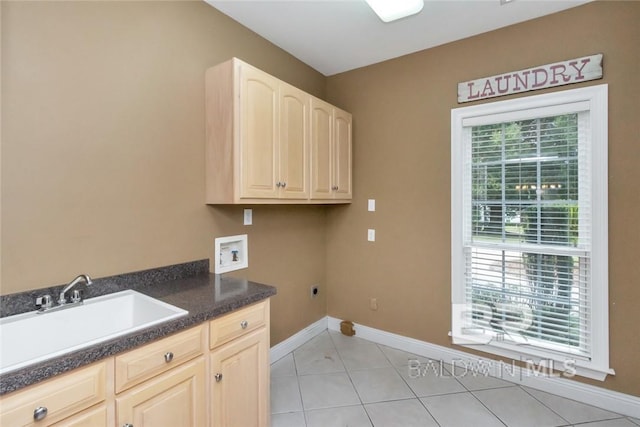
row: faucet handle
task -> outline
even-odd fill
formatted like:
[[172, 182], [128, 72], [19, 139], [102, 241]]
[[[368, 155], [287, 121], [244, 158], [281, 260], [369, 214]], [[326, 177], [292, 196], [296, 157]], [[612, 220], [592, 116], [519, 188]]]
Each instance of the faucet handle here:
[[82, 296], [80, 290], [76, 289], [74, 290], [73, 290], [70, 296], [70, 300], [72, 303], [76, 303], [82, 301]]
[[36, 307], [40, 310], [45, 310], [51, 308], [53, 304], [53, 300], [51, 296], [51, 295], [46, 294], [46, 295], [41, 296], [36, 299]]

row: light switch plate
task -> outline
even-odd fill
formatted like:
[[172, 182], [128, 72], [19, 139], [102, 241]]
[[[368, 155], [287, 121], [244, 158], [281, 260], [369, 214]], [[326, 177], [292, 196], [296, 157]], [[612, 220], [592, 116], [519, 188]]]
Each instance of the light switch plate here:
[[370, 212], [374, 212], [376, 209], [376, 203], [375, 199], [368, 199], [368, 211]]
[[368, 241], [373, 242], [375, 241], [375, 229], [368, 229]]
[[244, 209], [244, 225], [252, 225], [252, 209]]

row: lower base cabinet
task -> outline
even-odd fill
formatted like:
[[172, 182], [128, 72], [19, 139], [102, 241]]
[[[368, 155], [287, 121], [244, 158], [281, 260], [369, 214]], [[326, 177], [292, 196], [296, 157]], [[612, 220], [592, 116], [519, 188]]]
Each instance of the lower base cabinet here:
[[211, 355], [211, 381], [212, 427], [268, 427], [270, 411], [268, 407], [269, 401], [268, 397], [269, 391], [268, 337], [266, 327], [261, 327], [214, 350]]
[[270, 423], [269, 375], [269, 299], [243, 308], [211, 321], [113, 357], [108, 358], [29, 387], [0, 397], [0, 427], [207, 427], [268, 427]]
[[200, 357], [194, 361], [182, 365], [143, 383], [116, 397], [117, 426], [148, 427], [198, 427], [205, 426], [207, 417], [205, 391], [206, 374], [204, 357]]

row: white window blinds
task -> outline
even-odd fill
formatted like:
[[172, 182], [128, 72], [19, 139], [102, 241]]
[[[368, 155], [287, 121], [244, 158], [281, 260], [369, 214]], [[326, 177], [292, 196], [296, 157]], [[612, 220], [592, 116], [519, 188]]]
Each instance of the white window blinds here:
[[500, 339], [515, 340], [519, 343], [554, 349], [588, 357], [590, 342], [588, 333], [590, 233], [590, 212], [588, 200], [590, 175], [587, 137], [588, 111], [569, 114], [473, 126], [466, 131], [469, 156], [465, 168], [466, 193], [464, 243], [466, 267], [465, 287], [467, 301], [480, 306], [483, 314], [490, 308], [493, 316], [475, 316], [470, 319], [472, 327], [485, 327]]

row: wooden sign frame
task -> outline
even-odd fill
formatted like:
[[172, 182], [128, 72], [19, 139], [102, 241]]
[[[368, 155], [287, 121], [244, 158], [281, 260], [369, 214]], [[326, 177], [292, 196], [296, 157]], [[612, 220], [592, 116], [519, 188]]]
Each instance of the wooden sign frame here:
[[463, 103], [524, 92], [594, 80], [602, 78], [603, 74], [602, 62], [604, 54], [593, 55], [535, 67], [465, 82], [458, 83], [458, 103]]

